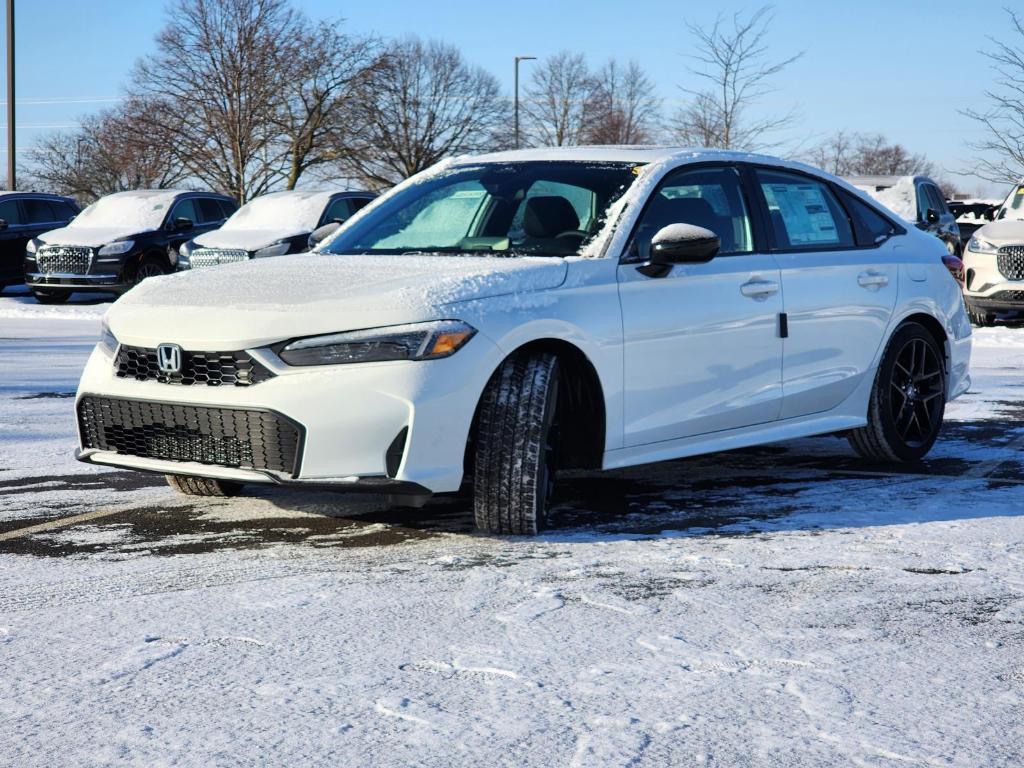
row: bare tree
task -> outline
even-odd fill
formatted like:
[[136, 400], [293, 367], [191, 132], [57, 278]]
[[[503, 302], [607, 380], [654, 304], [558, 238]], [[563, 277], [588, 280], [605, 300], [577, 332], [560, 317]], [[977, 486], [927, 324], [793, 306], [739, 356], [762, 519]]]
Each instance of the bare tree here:
[[137, 64], [130, 92], [147, 98], [151, 106], [141, 127], [151, 136], [159, 136], [168, 148], [172, 148], [188, 173], [214, 189], [223, 190], [243, 202], [274, 187], [284, 179], [283, 149], [277, 120], [289, 66], [285, 63], [294, 50], [285, 42], [301, 38], [301, 19], [284, 0], [176, 0], [169, 10], [169, 20], [157, 37], [157, 51]]
[[655, 85], [634, 60], [630, 61], [624, 69], [614, 59], [610, 59], [594, 78], [594, 87], [591, 97], [591, 108], [584, 131], [584, 142], [591, 144], [641, 144], [653, 141], [656, 132], [661, 103], [655, 94]]
[[70, 132], [58, 132], [42, 138], [30, 155], [30, 174], [40, 186], [77, 198], [80, 202], [87, 203], [109, 193], [140, 188], [165, 188], [179, 185], [187, 180], [187, 173], [173, 155], [139, 128], [140, 116], [149, 110], [145, 102], [130, 100], [118, 107], [85, 118], [77, 130]]
[[693, 143], [696, 138], [701, 144], [720, 148], [754, 150], [778, 146], [770, 140], [772, 134], [792, 123], [794, 116], [792, 110], [781, 115], [754, 116], [751, 108], [771, 91], [769, 80], [801, 57], [802, 52], [779, 60], [770, 56], [767, 37], [773, 19], [770, 6], [764, 6], [748, 17], [736, 13], [728, 24], [720, 15], [709, 29], [695, 24], [688, 24], [696, 52], [692, 57], [697, 64], [690, 70], [706, 87], [681, 89], [693, 100], [677, 112], [674, 128], [677, 137], [685, 143]]
[[354, 120], [363, 102], [373, 98], [370, 87], [375, 68], [379, 62], [379, 45], [376, 41], [342, 34], [332, 25], [320, 24], [306, 31], [292, 43], [283, 63], [288, 70], [282, 82], [282, 99], [277, 115], [277, 126], [286, 145], [286, 161], [285, 188], [294, 189], [301, 176], [307, 172], [337, 162], [347, 154], [354, 143], [357, 129]]
[[361, 127], [355, 147], [340, 163], [341, 168], [350, 176], [373, 188], [386, 187], [425, 169], [448, 156], [491, 148], [502, 143], [501, 136], [509, 123], [509, 106], [495, 78], [483, 69], [467, 64], [458, 49], [443, 43], [409, 39], [391, 43], [373, 69], [369, 84], [371, 95], [355, 115]]
[[901, 144], [889, 142], [885, 136], [880, 134], [866, 135], [840, 131], [808, 152], [807, 161], [838, 176], [859, 175], [934, 175], [936, 168], [924, 155], [912, 153]]
[[993, 88], [985, 92], [990, 107], [984, 111], [969, 109], [962, 112], [985, 128], [987, 136], [971, 146], [982, 155], [970, 172], [987, 180], [1002, 183], [1015, 181], [1024, 176], [1024, 18], [1011, 9], [1007, 9], [1014, 41], [1007, 43], [988, 37], [993, 46], [981, 51], [990, 61], [997, 76]]
[[582, 55], [563, 51], [538, 63], [533, 70], [529, 84], [525, 90], [525, 100], [522, 107], [525, 117], [525, 134], [532, 143], [547, 146], [577, 145], [583, 143], [587, 133], [588, 124], [596, 108], [595, 99], [596, 83]]

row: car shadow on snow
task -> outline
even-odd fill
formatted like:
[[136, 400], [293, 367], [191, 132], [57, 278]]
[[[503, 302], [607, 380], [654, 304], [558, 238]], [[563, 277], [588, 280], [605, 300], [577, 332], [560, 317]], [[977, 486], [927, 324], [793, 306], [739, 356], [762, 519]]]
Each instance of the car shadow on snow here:
[[[605, 472], [566, 472], [560, 478], [548, 526], [540, 539], [565, 542], [677, 536], [751, 536], [783, 531], [803, 531], [912, 523], [1023, 513], [1024, 465], [1011, 444], [1024, 433], [999, 422], [949, 422], [930, 458], [912, 465], [874, 465], [857, 458], [843, 440], [832, 437], [810, 439]], [[64, 557], [74, 555], [193, 554], [228, 549], [254, 549], [284, 545], [318, 548], [351, 548], [401, 545], [443, 536], [473, 533], [472, 505], [465, 496], [437, 495], [421, 508], [395, 506], [386, 497], [250, 485], [235, 499], [195, 499], [175, 496], [175, 504], [141, 506], [76, 527], [0, 542], [0, 552]], [[124, 485], [122, 479], [143, 478], [156, 483], [158, 477], [116, 472], [93, 476], [90, 481]], [[979, 503], [963, 503], [968, 493], [979, 494]]]

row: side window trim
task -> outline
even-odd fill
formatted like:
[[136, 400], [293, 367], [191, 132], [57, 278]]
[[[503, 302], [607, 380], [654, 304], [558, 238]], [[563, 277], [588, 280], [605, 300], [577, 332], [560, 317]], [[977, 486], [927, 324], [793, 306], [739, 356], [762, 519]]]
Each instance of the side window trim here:
[[637, 264], [647, 260], [644, 254], [633, 254], [638, 230], [655, 197], [674, 176], [694, 171], [725, 169], [731, 168], [736, 171], [740, 188], [750, 221], [752, 238], [752, 251], [743, 253], [725, 254], [718, 258], [729, 258], [735, 256], [746, 256], [759, 253], [767, 253], [767, 242], [760, 217], [760, 212], [756, 210], [755, 197], [751, 194], [748, 163], [711, 161], [696, 163], [686, 163], [675, 167], [667, 171], [651, 194], [647, 198], [633, 225], [622, 252], [619, 256], [619, 264]]

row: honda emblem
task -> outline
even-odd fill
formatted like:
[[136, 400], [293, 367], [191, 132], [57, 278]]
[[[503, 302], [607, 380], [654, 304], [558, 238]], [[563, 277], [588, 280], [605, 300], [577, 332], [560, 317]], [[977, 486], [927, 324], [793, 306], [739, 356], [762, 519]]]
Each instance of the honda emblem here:
[[182, 348], [175, 344], [160, 344], [157, 348], [157, 361], [159, 370], [164, 373], [169, 374], [176, 374], [181, 372], [182, 366]]

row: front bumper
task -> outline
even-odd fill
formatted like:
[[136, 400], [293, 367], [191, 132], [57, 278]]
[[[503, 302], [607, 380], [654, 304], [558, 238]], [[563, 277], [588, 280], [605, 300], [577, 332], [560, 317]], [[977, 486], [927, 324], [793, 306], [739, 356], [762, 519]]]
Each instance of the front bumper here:
[[[140, 381], [116, 376], [112, 359], [100, 349], [94, 349], [81, 379], [75, 411], [86, 396], [214, 408], [273, 411], [300, 425], [304, 432], [297, 472], [285, 473], [201, 462], [173, 461], [88, 447], [80, 423], [80, 460], [144, 471], [202, 476], [234, 481], [313, 486], [330, 486], [392, 494], [454, 492], [461, 487], [467, 440], [479, 397], [502, 356], [497, 347], [480, 332], [462, 350], [447, 359], [291, 368], [262, 350], [251, 350], [273, 369], [275, 377], [247, 387], [167, 384], [156, 381]], [[393, 446], [406, 429], [401, 456], [395, 457]]]
[[85, 275], [66, 273], [45, 273], [27, 272], [25, 276], [25, 284], [29, 287], [44, 289], [64, 288], [71, 289], [76, 292], [122, 292], [131, 287], [122, 280], [120, 273], [89, 274]]
[[[973, 309], [1003, 317], [1020, 316], [1024, 311], [1024, 280], [1011, 279], [1000, 271], [998, 254], [981, 253], [965, 250], [963, 257], [966, 281], [964, 293], [965, 303]], [[1015, 246], [1002, 246], [1009, 249]]]

